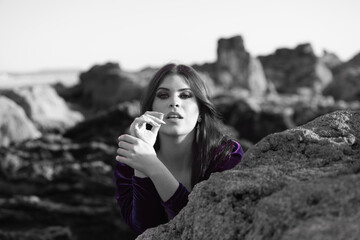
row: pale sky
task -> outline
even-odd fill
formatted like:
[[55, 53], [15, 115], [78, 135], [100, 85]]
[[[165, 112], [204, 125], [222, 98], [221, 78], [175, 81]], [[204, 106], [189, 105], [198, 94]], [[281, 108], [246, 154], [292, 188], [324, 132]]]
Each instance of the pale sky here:
[[279, 47], [294, 48], [299, 43], [310, 42], [319, 56], [323, 49], [336, 53], [342, 60], [347, 60], [360, 52], [360, 1], [356, 0], [130, 0], [126, 1], [120, 0], [0, 0], [0, 71], [35, 71], [45, 69], [74, 68], [87, 69], [96, 64], [101, 64], [111, 61], [118, 62], [124, 70], [138, 70], [146, 66], [159, 66], [170, 61], [176, 61], [190, 64], [216, 61], [217, 39], [240, 35], [244, 38], [247, 50], [254, 56], [271, 54]]

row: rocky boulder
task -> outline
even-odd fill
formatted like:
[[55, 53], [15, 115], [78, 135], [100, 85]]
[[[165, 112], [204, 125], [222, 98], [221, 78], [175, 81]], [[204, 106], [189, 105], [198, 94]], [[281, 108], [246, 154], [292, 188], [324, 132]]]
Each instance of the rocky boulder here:
[[63, 132], [67, 128], [74, 126], [77, 123], [83, 120], [83, 116], [78, 112], [71, 110], [64, 100], [60, 97], [52, 87], [47, 85], [36, 85], [38, 86], [16, 88], [11, 90], [2, 90], [0, 94], [5, 96], [11, 99], [24, 109], [26, 114], [35, 124], [39, 130], [46, 132]]
[[18, 143], [30, 139], [35, 139], [41, 136], [41, 134], [36, 128], [29, 118], [26, 115], [24, 110], [18, 105], [13, 101], [5, 97], [0, 96], [0, 146], [6, 147], [13, 143]]
[[189, 197], [189, 203], [175, 218], [168, 223], [155, 228], [149, 229], [136, 239], [275, 239], [357, 239], [360, 234], [359, 226], [360, 222], [360, 160], [360, 111], [338, 111], [320, 117], [302, 126], [268, 136], [246, 152], [242, 162], [233, 169], [220, 173], [213, 173], [209, 179], [196, 185]]
[[332, 74], [324, 62], [319, 60], [315, 54], [310, 44], [299, 44], [295, 49], [281, 48], [283, 49], [277, 49], [274, 54], [267, 56], [261, 56], [259, 57], [264, 69], [266, 78], [275, 85], [276, 90], [280, 93], [298, 93], [298, 91], [304, 88], [309, 89], [314, 92], [319, 93], [332, 81]]
[[142, 90], [146, 83], [136, 78], [136, 75], [127, 73], [122, 71], [118, 63], [107, 63], [103, 65], [95, 65], [87, 71], [80, 74], [80, 90], [81, 88], [80, 99], [81, 103], [85, 106], [97, 109], [102, 109], [111, 107], [125, 101], [128, 101], [140, 98]]
[[351, 101], [360, 100], [360, 52], [350, 60], [338, 66], [333, 70], [334, 74], [334, 81], [324, 90], [324, 94], [333, 96], [336, 99], [341, 99], [347, 101]]
[[244, 42], [241, 36], [237, 36], [227, 39], [219, 39], [218, 43], [217, 54], [216, 71], [217, 77], [216, 75], [217, 84], [227, 88], [240, 87], [248, 90], [255, 95], [262, 95], [268, 90], [267, 82], [260, 61], [250, 55], [245, 48]]

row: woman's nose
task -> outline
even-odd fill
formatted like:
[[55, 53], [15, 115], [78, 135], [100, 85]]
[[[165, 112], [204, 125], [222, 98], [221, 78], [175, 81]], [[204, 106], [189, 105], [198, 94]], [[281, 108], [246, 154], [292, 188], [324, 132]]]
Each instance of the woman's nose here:
[[178, 101], [180, 100], [175, 97], [173, 97], [170, 101], [170, 107], [179, 107], [179, 102]]
[[173, 106], [178, 107], [179, 107], [179, 104], [175, 103], [171, 103], [170, 106], [171, 107], [175, 107]]

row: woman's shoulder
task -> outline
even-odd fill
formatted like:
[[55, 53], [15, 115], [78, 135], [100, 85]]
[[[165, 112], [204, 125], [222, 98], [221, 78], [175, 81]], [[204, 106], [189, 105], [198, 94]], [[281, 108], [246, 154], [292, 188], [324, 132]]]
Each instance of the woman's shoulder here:
[[239, 142], [235, 140], [231, 139], [230, 142], [231, 140], [233, 144], [233, 148], [232, 155], [242, 156], [241, 157], [244, 155], [244, 152]]
[[243, 158], [244, 152], [240, 144], [237, 140], [231, 139], [222, 143], [219, 149], [224, 150], [225, 147], [229, 145], [232, 145], [232, 150], [226, 160], [222, 162], [223, 163], [219, 165], [217, 171], [222, 171], [226, 170], [231, 169], [241, 162], [242, 158]]

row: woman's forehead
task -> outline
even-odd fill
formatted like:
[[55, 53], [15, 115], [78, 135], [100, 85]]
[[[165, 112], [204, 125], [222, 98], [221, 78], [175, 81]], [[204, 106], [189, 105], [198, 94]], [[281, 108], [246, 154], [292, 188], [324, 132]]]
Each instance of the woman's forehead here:
[[190, 87], [183, 76], [175, 74], [172, 74], [165, 77], [160, 84], [158, 88], [163, 88], [171, 90], [188, 89], [190, 89]]

